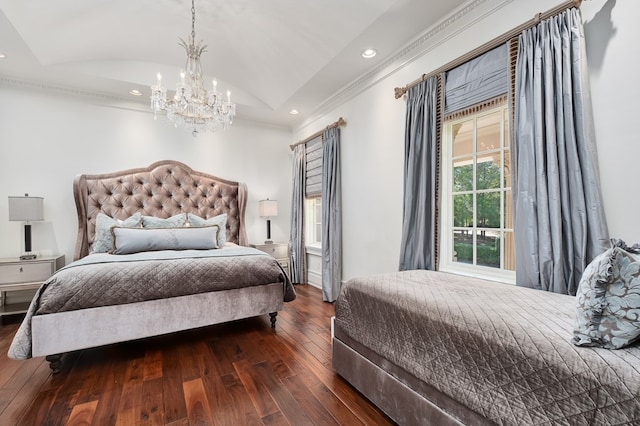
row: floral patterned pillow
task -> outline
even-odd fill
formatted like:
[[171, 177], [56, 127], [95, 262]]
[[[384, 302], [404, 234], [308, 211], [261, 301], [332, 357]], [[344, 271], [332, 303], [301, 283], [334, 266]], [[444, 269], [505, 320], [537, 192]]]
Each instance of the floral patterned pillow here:
[[168, 218], [160, 218], [152, 216], [142, 216], [142, 226], [145, 228], [175, 228], [184, 227], [187, 221], [187, 213], [181, 213], [175, 215]]
[[628, 247], [622, 240], [612, 240], [612, 247], [594, 259], [587, 267], [583, 273], [577, 293], [577, 315], [573, 343], [578, 346], [592, 346], [610, 349], [620, 349], [636, 341], [640, 336], [640, 246]]
[[188, 216], [188, 223], [192, 226], [204, 226], [217, 225], [221, 231], [218, 234], [217, 243], [219, 248], [223, 248], [226, 243], [226, 233], [227, 215], [226, 213], [215, 216], [208, 219], [204, 219], [196, 215], [189, 213]]
[[124, 220], [114, 219], [102, 213], [98, 213], [96, 220], [95, 235], [94, 241], [91, 249], [91, 253], [106, 253], [113, 249], [113, 238], [111, 232], [111, 227], [116, 226], [120, 226], [136, 228], [142, 226], [142, 215], [138, 212]]

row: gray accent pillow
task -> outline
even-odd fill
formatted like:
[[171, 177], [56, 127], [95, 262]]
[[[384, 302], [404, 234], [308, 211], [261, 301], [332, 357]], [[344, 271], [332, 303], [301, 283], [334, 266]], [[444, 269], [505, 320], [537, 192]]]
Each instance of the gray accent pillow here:
[[573, 342], [576, 346], [591, 346], [609, 349], [620, 349], [636, 341], [640, 336], [640, 246], [628, 247], [622, 240], [612, 240], [612, 247], [594, 259], [587, 267], [583, 273], [576, 296], [577, 304], [577, 314]]
[[213, 217], [208, 219], [204, 219], [196, 215], [189, 213], [188, 216], [188, 222], [190, 226], [204, 226], [215, 225], [219, 226], [220, 231], [218, 234], [218, 239], [217, 243], [220, 248], [224, 247], [226, 240], [226, 233], [227, 215], [226, 213], [219, 215]]
[[145, 228], [172, 228], [183, 227], [187, 222], [187, 213], [181, 213], [168, 218], [160, 218], [152, 216], [142, 216], [142, 226]]
[[213, 249], [217, 248], [217, 235], [220, 228], [216, 225], [204, 227], [155, 228], [127, 228], [115, 226], [111, 228], [114, 242], [112, 254], [128, 254], [146, 251], [171, 250], [186, 250], [190, 249], [199, 250]]
[[91, 251], [91, 253], [106, 253], [113, 249], [113, 239], [111, 231], [111, 227], [116, 226], [138, 228], [142, 226], [142, 214], [138, 212], [124, 220], [114, 219], [102, 213], [98, 213], [96, 220], [95, 236]]

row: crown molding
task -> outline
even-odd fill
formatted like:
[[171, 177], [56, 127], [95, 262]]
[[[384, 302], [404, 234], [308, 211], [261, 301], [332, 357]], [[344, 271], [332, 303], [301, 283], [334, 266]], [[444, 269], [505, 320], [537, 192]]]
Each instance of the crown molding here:
[[0, 88], [2, 86], [47, 93], [52, 95], [76, 99], [82, 99], [88, 102], [99, 105], [141, 112], [148, 112], [149, 109], [147, 104], [140, 101], [132, 100], [131, 98], [109, 94], [88, 90], [67, 87], [50, 83], [25, 80], [12, 77], [0, 76]]
[[[347, 85], [326, 100], [311, 112], [307, 118], [302, 121], [299, 128], [303, 128], [321, 118], [374, 85], [399, 71], [427, 53], [463, 32], [481, 20], [503, 8], [515, 0], [471, 0], [452, 12], [428, 29], [425, 32], [378, 66]], [[438, 68], [435, 63], [433, 69]], [[423, 72], [428, 73], [429, 69]]]
[[[144, 102], [141, 100], [93, 91], [66, 87], [49, 83], [38, 82], [9, 77], [0, 76], [0, 87], [13, 87], [22, 90], [30, 90], [41, 93], [47, 93], [52, 95], [76, 100], [80, 99], [93, 104], [107, 107], [133, 111], [151, 115], [154, 113], [150, 110], [146, 97]], [[287, 124], [276, 123], [264, 120], [247, 117], [240, 117], [236, 116], [234, 122], [248, 126], [254, 126], [287, 131], [291, 131], [291, 126]]]

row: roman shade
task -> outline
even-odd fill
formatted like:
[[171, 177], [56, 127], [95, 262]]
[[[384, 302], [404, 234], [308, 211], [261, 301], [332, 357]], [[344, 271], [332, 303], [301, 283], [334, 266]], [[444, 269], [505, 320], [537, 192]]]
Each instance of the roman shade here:
[[321, 196], [322, 190], [323, 149], [322, 142], [322, 136], [319, 136], [306, 143], [306, 163], [305, 196], [308, 198]]
[[460, 110], [495, 97], [508, 93], [509, 88], [508, 81], [509, 62], [507, 45], [503, 44], [445, 73], [445, 114]]

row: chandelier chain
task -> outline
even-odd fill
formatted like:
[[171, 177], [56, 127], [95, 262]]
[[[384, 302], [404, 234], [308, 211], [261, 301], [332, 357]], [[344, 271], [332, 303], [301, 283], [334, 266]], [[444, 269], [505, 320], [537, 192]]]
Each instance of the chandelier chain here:
[[192, 30], [191, 35], [194, 41], [195, 39], [195, 0], [192, 0], [192, 5], [191, 9], [192, 17]]

